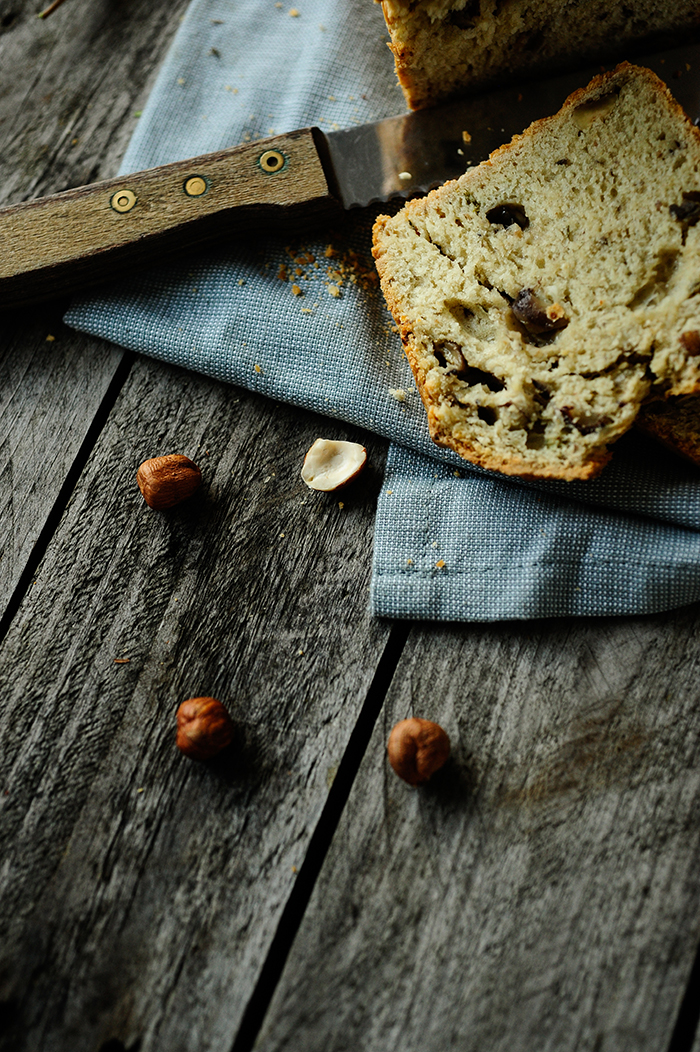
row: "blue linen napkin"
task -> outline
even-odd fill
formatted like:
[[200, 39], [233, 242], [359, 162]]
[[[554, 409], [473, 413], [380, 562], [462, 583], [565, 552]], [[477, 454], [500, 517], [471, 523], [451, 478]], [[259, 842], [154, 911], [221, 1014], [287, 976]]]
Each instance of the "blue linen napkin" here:
[[[366, 428], [392, 440], [376, 521], [371, 592], [371, 610], [377, 616], [478, 621], [552, 616], [650, 613], [697, 601], [700, 590], [700, 473], [639, 435], [625, 436], [603, 476], [591, 482], [526, 484], [476, 469], [430, 442], [420, 400], [377, 283], [370, 252], [372, 213], [360, 211], [326, 235], [303, 238], [244, 236], [182, 262], [151, 269], [74, 303], [66, 318], [68, 324], [137, 351]], [[393, 72], [381, 8], [367, 0], [300, 0], [298, 9], [272, 0], [192, 0], [122, 163], [123, 174], [317, 123], [325, 131], [390, 116], [406, 109]]]

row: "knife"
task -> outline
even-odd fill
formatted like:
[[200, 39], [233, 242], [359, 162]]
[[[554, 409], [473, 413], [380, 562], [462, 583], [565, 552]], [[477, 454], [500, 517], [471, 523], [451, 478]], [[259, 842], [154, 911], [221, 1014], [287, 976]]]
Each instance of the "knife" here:
[[[350, 209], [420, 194], [462, 173], [537, 119], [555, 113], [573, 89], [584, 86], [603, 66], [499, 90], [432, 108], [330, 133], [311, 127], [10, 206], [0, 210], [0, 308], [16, 307], [100, 283], [123, 272], [183, 251], [256, 230], [292, 231], [322, 226]], [[700, 123], [700, 45], [695, 44], [634, 59], [660, 75], [692, 120]]]

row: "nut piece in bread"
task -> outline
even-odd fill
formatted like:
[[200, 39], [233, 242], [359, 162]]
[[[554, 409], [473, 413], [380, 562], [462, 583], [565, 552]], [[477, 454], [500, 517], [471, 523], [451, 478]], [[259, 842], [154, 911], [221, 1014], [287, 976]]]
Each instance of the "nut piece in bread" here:
[[427, 413], [431, 438], [479, 466], [528, 478], [586, 479], [595, 476], [610, 458], [609, 446], [631, 427], [644, 401], [700, 391], [700, 135], [653, 72], [624, 63], [569, 97], [558, 114], [537, 122], [477, 167], [421, 199], [411, 201], [394, 217], [380, 216], [375, 224], [373, 249], [385, 299], [397, 323]]

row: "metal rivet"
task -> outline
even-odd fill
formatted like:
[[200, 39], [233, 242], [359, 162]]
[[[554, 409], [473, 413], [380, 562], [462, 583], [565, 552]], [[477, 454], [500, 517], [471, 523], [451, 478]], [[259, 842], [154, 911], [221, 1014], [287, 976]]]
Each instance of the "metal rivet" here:
[[120, 213], [125, 213], [131, 210], [137, 202], [137, 197], [130, 189], [122, 189], [115, 192], [110, 199], [110, 204], [113, 209]]
[[278, 172], [285, 166], [286, 158], [280, 151], [274, 150], [268, 150], [261, 155], [258, 161], [259, 165], [264, 172], [271, 174]]
[[207, 192], [208, 184], [206, 180], [200, 176], [194, 176], [189, 178], [188, 178], [184, 184], [184, 191], [188, 196], [195, 197], [201, 196]]

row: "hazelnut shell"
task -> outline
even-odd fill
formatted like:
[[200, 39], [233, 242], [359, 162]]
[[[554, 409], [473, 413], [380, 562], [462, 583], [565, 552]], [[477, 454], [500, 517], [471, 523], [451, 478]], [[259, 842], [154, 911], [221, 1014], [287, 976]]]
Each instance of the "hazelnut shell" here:
[[450, 755], [450, 742], [447, 734], [438, 724], [422, 718], [412, 717], [396, 723], [390, 734], [387, 745], [387, 749], [389, 762], [397, 775], [409, 784], [415, 786], [425, 783], [434, 773], [444, 765]]
[[177, 732], [176, 743], [181, 752], [193, 759], [204, 760], [211, 758], [228, 746], [234, 737], [234, 726], [226, 709], [218, 700], [210, 697], [196, 697], [184, 701], [179, 707], [177, 714]]
[[200, 469], [187, 457], [181, 454], [171, 454], [148, 459], [141, 464], [137, 471], [137, 482], [146, 503], [155, 510], [164, 510], [170, 508], [187, 499], [200, 487], [202, 479]]

